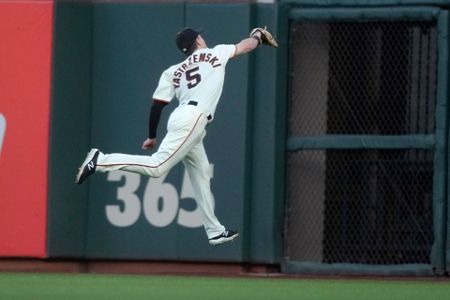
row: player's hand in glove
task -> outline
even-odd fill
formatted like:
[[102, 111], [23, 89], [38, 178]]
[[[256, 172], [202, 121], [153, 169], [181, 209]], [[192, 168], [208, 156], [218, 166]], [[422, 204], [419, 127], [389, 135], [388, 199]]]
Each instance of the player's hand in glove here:
[[259, 44], [267, 45], [273, 47], [278, 47], [277, 41], [267, 29], [266, 25], [264, 28], [258, 27], [253, 29], [250, 33], [250, 37], [256, 38], [258, 40]]

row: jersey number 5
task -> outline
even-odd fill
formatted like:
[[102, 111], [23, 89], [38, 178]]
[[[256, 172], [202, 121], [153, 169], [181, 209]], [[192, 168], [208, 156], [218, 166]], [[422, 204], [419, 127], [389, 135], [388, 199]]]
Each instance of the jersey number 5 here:
[[196, 73], [199, 69], [198, 65], [197, 67], [190, 69], [186, 71], [186, 78], [188, 82], [187, 86], [189, 90], [190, 89], [194, 87], [200, 83], [201, 79], [201, 75], [198, 73]]

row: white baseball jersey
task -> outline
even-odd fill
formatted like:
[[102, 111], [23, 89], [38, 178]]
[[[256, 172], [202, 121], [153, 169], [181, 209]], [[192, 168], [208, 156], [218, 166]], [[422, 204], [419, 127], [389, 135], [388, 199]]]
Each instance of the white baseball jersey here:
[[229, 59], [235, 55], [236, 45], [226, 45], [222, 44], [212, 48], [206, 48], [198, 49], [181, 63], [172, 66], [165, 70], [161, 76], [158, 86], [153, 95], [154, 99], [170, 102], [175, 96], [179, 101], [181, 105], [187, 104], [190, 100], [198, 102], [197, 107], [206, 115], [213, 117], [223, 88], [225, 72], [225, 67]]
[[[107, 154], [99, 153], [97, 161], [96, 170], [102, 172], [121, 170], [159, 178], [165, 174], [181, 160], [184, 164], [191, 180], [197, 204], [201, 212], [202, 222], [209, 239], [216, 237], [224, 232], [225, 228], [219, 221], [214, 213], [214, 200], [210, 188], [210, 165], [203, 144], [203, 139], [206, 134], [205, 128], [209, 119], [207, 115], [213, 116], [222, 92], [225, 73], [225, 67], [229, 59], [235, 55], [236, 45], [219, 45], [213, 48], [198, 49], [181, 63], [171, 66], [163, 72], [153, 98], [164, 101], [169, 102], [176, 96], [180, 103], [179, 107], [172, 112], [167, 124], [167, 133], [156, 152], [151, 155], [133, 155], [117, 153]], [[196, 101], [196, 106], [186, 105], [190, 101]]]

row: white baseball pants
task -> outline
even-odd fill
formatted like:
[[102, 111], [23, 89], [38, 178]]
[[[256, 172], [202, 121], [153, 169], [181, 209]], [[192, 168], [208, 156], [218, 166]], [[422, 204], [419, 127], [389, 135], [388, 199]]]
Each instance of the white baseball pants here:
[[170, 116], [167, 126], [167, 133], [156, 152], [152, 156], [140, 155], [132, 155], [115, 153], [111, 154], [106, 154], [100, 153], [98, 157], [96, 170], [102, 172], [107, 172], [117, 170], [121, 170], [136, 173], [153, 177], [159, 177], [166, 173], [179, 162], [182, 161], [190, 177], [196, 198], [195, 199], [203, 217], [203, 223], [208, 239], [222, 234], [225, 228], [218, 220], [214, 212], [214, 200], [210, 188], [210, 174], [209, 170], [210, 166], [203, 144], [203, 139], [206, 134], [205, 128], [207, 123], [207, 117], [196, 106], [188, 105], [183, 105], [175, 109]]

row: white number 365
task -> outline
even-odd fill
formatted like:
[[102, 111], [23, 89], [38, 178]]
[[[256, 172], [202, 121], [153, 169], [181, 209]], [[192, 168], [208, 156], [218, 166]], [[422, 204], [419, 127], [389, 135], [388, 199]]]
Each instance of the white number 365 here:
[[[138, 174], [121, 171], [117, 171], [108, 173], [107, 180], [113, 182], [117, 182], [124, 178], [125, 180], [124, 185], [117, 188], [117, 199], [122, 204], [110, 204], [105, 206], [106, 217], [111, 224], [118, 227], [126, 227], [134, 225], [140, 216], [142, 211], [147, 221], [152, 225], [156, 227], [165, 227], [170, 225], [176, 219], [178, 225], [190, 228], [194, 228], [202, 226], [201, 213], [197, 206], [194, 210], [190, 211], [179, 206], [182, 199], [191, 198], [195, 199], [191, 182], [185, 169], [181, 187], [181, 192], [179, 195], [175, 186], [168, 182], [164, 182], [166, 175], [156, 178], [149, 178], [148, 182], [143, 195], [142, 204], [136, 192], [141, 184], [141, 178], [147, 178]], [[211, 173], [213, 169], [213, 165], [211, 165]]]

